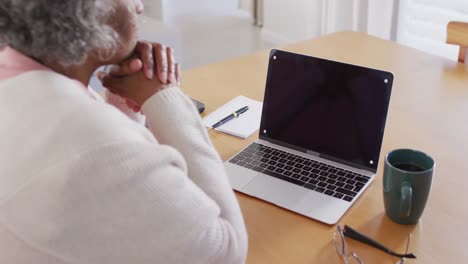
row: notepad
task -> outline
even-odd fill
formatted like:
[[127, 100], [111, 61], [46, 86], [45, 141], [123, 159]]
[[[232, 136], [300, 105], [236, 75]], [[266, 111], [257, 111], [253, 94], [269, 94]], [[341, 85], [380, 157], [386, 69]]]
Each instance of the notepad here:
[[210, 127], [214, 124], [230, 114], [241, 108], [245, 106], [249, 106], [249, 110], [238, 117], [226, 123], [215, 129], [215, 130], [236, 136], [242, 138], [246, 138], [253, 134], [260, 126], [262, 107], [262, 102], [257, 101], [243, 96], [238, 96], [233, 99], [216, 110], [204, 118], [203, 122], [205, 126]]

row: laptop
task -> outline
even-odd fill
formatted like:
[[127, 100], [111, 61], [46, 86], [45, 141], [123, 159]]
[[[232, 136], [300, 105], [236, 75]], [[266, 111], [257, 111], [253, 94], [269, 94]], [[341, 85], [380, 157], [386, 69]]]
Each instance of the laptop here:
[[254, 142], [225, 162], [230, 181], [235, 190], [260, 199], [327, 224], [335, 224], [360, 196], [375, 178], [383, 139], [393, 80], [393, 75], [389, 72], [273, 49], [270, 54], [262, 114], [258, 140]]

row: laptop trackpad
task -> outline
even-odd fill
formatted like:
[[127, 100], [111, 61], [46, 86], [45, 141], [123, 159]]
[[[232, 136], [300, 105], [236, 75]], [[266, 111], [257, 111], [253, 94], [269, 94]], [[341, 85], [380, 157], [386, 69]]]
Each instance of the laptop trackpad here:
[[264, 174], [258, 173], [258, 176], [245, 187], [241, 191], [252, 196], [257, 197], [285, 208], [291, 209], [306, 196], [308, 190], [302, 187]]
[[232, 188], [239, 191], [251, 181], [258, 175], [258, 172], [236, 165], [233, 164], [229, 162], [225, 162], [224, 164], [228, 175], [228, 178], [230, 182]]

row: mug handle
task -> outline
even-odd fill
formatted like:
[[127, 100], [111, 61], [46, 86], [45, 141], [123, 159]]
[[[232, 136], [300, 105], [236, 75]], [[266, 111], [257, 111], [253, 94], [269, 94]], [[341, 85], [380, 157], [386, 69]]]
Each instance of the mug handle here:
[[413, 191], [411, 185], [406, 182], [402, 184], [401, 190], [401, 194], [400, 211], [401, 217], [409, 217], [411, 212], [411, 207], [413, 196]]

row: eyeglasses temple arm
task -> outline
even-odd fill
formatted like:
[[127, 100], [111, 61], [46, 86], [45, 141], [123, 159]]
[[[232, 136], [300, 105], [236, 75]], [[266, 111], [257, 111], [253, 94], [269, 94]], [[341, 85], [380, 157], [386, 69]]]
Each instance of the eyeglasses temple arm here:
[[407, 254], [400, 254], [396, 253], [378, 242], [360, 233], [346, 225], [344, 226], [343, 232], [344, 236], [345, 236], [354, 240], [364, 243], [373, 247], [381, 250], [393, 256], [401, 258], [409, 258], [416, 259], [416, 257], [413, 253]]

